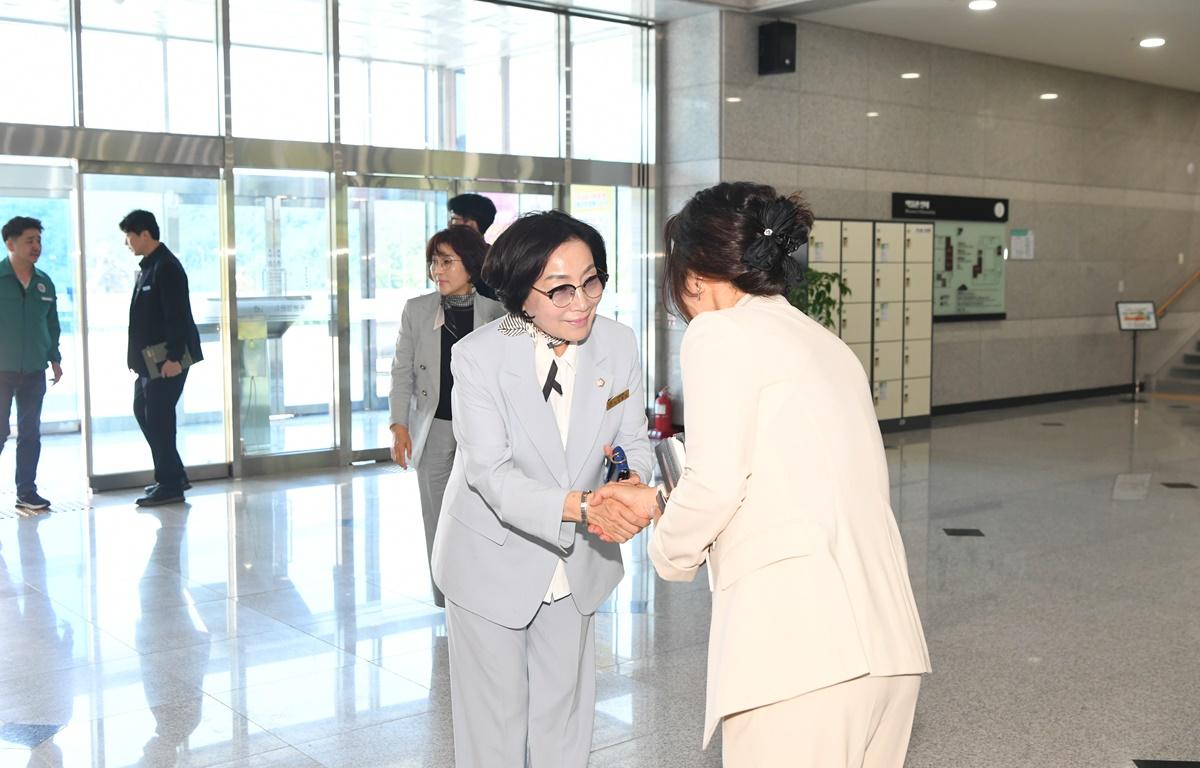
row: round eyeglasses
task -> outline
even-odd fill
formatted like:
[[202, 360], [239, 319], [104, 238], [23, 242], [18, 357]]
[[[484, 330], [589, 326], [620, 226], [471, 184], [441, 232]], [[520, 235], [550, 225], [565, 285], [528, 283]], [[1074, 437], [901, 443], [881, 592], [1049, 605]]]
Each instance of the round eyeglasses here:
[[531, 289], [549, 298], [554, 306], [560, 308], [566, 308], [574, 301], [577, 289], [581, 289], [585, 296], [591, 299], [599, 299], [603, 293], [607, 279], [607, 275], [603, 273], [597, 273], [586, 280], [579, 286], [567, 284], [557, 286], [545, 292], [533, 286]]
[[456, 258], [436, 257], [429, 262], [428, 270], [431, 276], [438, 272], [443, 272], [450, 269], [456, 264], [461, 263], [461, 259]]

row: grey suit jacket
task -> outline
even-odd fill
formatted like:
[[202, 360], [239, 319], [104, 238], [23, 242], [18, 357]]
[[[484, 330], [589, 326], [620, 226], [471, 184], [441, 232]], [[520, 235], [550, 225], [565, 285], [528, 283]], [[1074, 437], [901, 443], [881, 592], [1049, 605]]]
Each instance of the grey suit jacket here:
[[592, 614], [621, 579], [624, 570], [618, 545], [604, 543], [577, 524], [562, 522], [563, 501], [570, 490], [592, 490], [603, 483], [604, 443], [623, 446], [632, 469], [649, 481], [653, 467], [644, 403], [643, 375], [637, 343], [630, 328], [598, 316], [588, 339], [580, 343], [568, 441], [565, 451], [552, 409], [544, 399], [536, 377], [534, 340], [527, 336], [502, 336], [497, 321], [477, 330], [455, 346], [452, 354], [454, 431], [458, 446], [442, 509], [432, 555], [433, 578], [447, 598], [467, 610], [508, 628], [526, 627], [541, 605], [559, 558], [564, 558], [573, 600], [582, 615]]
[[[440, 397], [441, 365], [450, 363], [442, 360], [441, 329], [445, 319], [440, 294], [434, 292], [408, 300], [403, 311], [393, 359], [389, 400], [390, 424], [401, 424], [408, 429], [413, 443], [412, 466], [418, 466]], [[473, 327], [477, 329], [506, 313], [498, 302], [476, 295]]]

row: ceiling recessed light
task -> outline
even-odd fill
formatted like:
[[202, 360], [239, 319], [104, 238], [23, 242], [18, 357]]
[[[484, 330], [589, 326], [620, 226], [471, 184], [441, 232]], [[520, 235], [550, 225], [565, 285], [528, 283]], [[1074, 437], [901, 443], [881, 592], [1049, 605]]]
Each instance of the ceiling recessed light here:
[[740, 97], [732, 96], [725, 99], [726, 103], [739, 103], [743, 101]]
[[1149, 37], [1141, 40], [1139, 45], [1144, 48], [1156, 48], [1164, 46], [1166, 42], [1165, 38], [1157, 37]]
[[913, 72], [902, 73], [901, 77], [902, 79], [911, 80], [919, 79], [921, 77], [920, 73]]
[[880, 113], [875, 111], [871, 111], [866, 113], [866, 116], [869, 117], [873, 118], [874, 117], [878, 117]]
[[969, 9], [973, 11], [986, 11], [994, 9], [997, 5], [996, 0], [972, 0], [968, 5]]
[[1043, 93], [1038, 97], [1042, 100], [1054, 100], [1058, 99], [1058, 93]]

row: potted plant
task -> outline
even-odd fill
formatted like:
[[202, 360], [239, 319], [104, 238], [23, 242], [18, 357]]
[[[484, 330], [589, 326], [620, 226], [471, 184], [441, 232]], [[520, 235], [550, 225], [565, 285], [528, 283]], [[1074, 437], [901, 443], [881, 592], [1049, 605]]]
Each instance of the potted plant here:
[[789, 290], [788, 299], [791, 304], [824, 326], [836, 332], [836, 312], [840, 312], [844, 298], [850, 295], [851, 289], [839, 272], [823, 272], [807, 267], [805, 273], [805, 280], [799, 285]]

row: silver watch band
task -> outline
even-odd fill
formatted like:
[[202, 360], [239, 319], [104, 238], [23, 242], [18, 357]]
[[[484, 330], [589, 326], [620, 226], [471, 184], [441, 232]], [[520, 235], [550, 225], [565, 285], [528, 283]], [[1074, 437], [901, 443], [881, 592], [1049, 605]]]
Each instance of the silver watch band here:
[[591, 490], [581, 492], [580, 507], [581, 524], [586, 528], [588, 525], [588, 508], [589, 510], [588, 498], [592, 492]]

